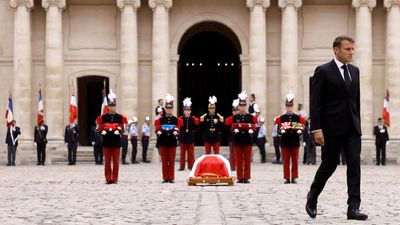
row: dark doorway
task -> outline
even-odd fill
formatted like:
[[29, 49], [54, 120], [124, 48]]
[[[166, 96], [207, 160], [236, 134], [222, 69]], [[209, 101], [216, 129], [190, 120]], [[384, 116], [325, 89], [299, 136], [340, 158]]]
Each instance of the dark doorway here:
[[[180, 44], [178, 70], [178, 109], [179, 115], [182, 115], [182, 100], [187, 97], [192, 97], [192, 114], [196, 116], [200, 116], [207, 112], [208, 102], [208, 97], [214, 95], [218, 98], [217, 107], [217, 112], [226, 118], [231, 115], [232, 104], [232, 100], [236, 98], [241, 89], [241, 65], [239, 55], [241, 51], [239, 43], [236, 37], [230, 29], [221, 24], [213, 22], [206, 22], [193, 26], [182, 39], [183, 43]], [[227, 128], [222, 131], [222, 145], [227, 145]], [[201, 131], [196, 131], [196, 145], [202, 145]]]
[[78, 115], [78, 124], [80, 128], [80, 146], [89, 146], [91, 142], [90, 139], [90, 134], [91, 128], [95, 123], [95, 119], [100, 115], [102, 102], [102, 91], [104, 86], [103, 82], [106, 81], [106, 88], [107, 94], [109, 89], [109, 80], [107, 77], [97, 76], [87, 76], [78, 78]]

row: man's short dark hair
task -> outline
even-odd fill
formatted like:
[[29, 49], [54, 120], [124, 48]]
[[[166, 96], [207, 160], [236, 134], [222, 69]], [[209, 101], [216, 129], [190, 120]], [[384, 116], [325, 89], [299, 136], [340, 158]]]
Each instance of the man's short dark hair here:
[[252, 92], [251, 96], [254, 100], [255, 98], [255, 94], [253, 93]]
[[158, 103], [159, 103], [164, 100], [162, 99], [158, 99]]
[[354, 43], [355, 42], [353, 38], [349, 36], [345, 35], [341, 35], [341, 36], [336, 37], [333, 43], [333, 48], [338, 47], [340, 47], [342, 42], [342, 41], [346, 40], [352, 43]]
[[378, 121], [382, 121], [383, 120], [380, 116], [378, 119]]

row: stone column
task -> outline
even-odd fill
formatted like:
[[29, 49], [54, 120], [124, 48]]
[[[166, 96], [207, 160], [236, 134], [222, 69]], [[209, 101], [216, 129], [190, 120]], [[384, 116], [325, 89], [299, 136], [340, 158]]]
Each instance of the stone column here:
[[120, 97], [119, 110], [125, 115], [129, 117], [138, 116], [138, 46], [137, 23], [137, 10], [140, 6], [140, 0], [117, 0], [117, 5], [121, 11], [121, 26], [120, 61], [121, 65], [120, 70], [119, 89]]
[[284, 102], [286, 94], [290, 91], [294, 93], [296, 99], [296, 103], [299, 103], [300, 96], [298, 92], [298, 86], [300, 85], [300, 81], [298, 71], [298, 17], [297, 10], [302, 4], [302, 0], [279, 0], [278, 5], [282, 11], [282, 20], [281, 43], [281, 60], [280, 58], [281, 66], [281, 77], [281, 108], [284, 109]]
[[400, 60], [399, 56], [400, 50], [400, 32], [399, 28], [400, 14], [400, 1], [392, 0], [385, 0], [384, 5], [387, 9], [387, 17], [386, 40], [386, 84], [389, 90], [390, 94], [390, 105], [391, 127], [391, 138], [400, 138], [400, 91], [399, 87], [400, 83]]
[[400, 151], [398, 150], [400, 146], [399, 140], [400, 136], [400, 91], [399, 87], [400, 83], [400, 60], [399, 56], [400, 48], [400, 32], [399, 28], [400, 14], [400, 0], [384, 0], [384, 5], [387, 10], [387, 17], [386, 40], [386, 75], [386, 86], [389, 90], [390, 94], [390, 108], [391, 126], [389, 131], [392, 142], [387, 150], [388, 159], [389, 158], [393, 157], [397, 158], [397, 163], [400, 163]]
[[376, 6], [376, 0], [353, 0], [352, 5], [355, 9], [356, 14], [355, 37], [355, 65], [359, 67], [360, 71], [361, 105], [361, 117], [363, 137], [364, 138], [372, 139], [372, 130], [373, 126], [372, 113], [373, 109], [372, 98], [372, 28], [372, 22], [371, 13], [372, 9]]
[[63, 121], [64, 116], [63, 105], [63, 86], [62, 82], [63, 68], [62, 18], [62, 12], [65, 7], [65, 0], [42, 0], [42, 6], [46, 11], [46, 56], [45, 60], [46, 66], [46, 83], [45, 85], [46, 89], [44, 97], [45, 103], [45, 119], [50, 131], [48, 135], [48, 140], [52, 143], [61, 143], [63, 139], [64, 126]]
[[30, 10], [34, 4], [34, 0], [11, 0], [10, 5], [14, 10], [14, 77], [12, 93], [13, 95], [14, 113], [14, 117], [17, 122], [17, 124], [21, 129], [22, 134], [20, 138], [21, 142], [31, 141], [33, 132], [31, 121], [32, 116], [31, 103], [31, 33]]
[[[172, 0], [149, 0], [149, 5], [153, 10], [153, 18], [152, 41], [152, 107], [153, 110], [156, 107], [158, 99], [163, 98], [169, 91], [169, 65], [170, 61], [169, 20], [169, 15], [168, 11], [172, 6]], [[173, 96], [176, 98], [178, 96]]]
[[266, 118], [267, 114], [267, 48], [266, 25], [266, 10], [270, 5], [270, 0], [247, 0], [247, 6], [250, 11], [250, 22], [249, 45], [249, 55], [250, 77], [250, 82], [249, 87], [248, 94], [255, 93], [256, 97], [256, 103], [260, 106], [261, 112], [263, 117]]

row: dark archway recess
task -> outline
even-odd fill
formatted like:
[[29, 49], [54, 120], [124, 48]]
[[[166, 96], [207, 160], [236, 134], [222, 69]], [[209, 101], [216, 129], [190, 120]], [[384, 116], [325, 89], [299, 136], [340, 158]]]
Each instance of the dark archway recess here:
[[[182, 102], [185, 97], [191, 97], [193, 102], [192, 109], [192, 115], [199, 116], [207, 112], [208, 101], [208, 97], [214, 95], [218, 98], [217, 107], [217, 112], [226, 117], [231, 115], [231, 108], [232, 100], [236, 98], [241, 89], [241, 64], [239, 56], [241, 52], [240, 44], [235, 34], [229, 28], [222, 24], [214, 22], [206, 22], [195, 25], [186, 32], [182, 39], [179, 47], [178, 78], [178, 113], [182, 116]], [[227, 128], [222, 131], [222, 145], [227, 145]], [[202, 145], [201, 131], [196, 131], [196, 145]]]
[[91, 145], [90, 136], [91, 127], [95, 124], [95, 119], [100, 115], [102, 102], [102, 98], [103, 82], [106, 81], [106, 88], [107, 94], [109, 89], [109, 80], [107, 77], [99, 76], [87, 76], [79, 78], [77, 81], [78, 85], [78, 124], [80, 128], [80, 136], [79, 140], [81, 146], [87, 146]]

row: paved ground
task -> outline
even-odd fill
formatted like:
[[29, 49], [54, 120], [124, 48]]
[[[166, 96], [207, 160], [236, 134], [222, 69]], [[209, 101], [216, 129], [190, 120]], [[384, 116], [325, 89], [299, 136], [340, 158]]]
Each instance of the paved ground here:
[[176, 184], [161, 184], [161, 169], [159, 164], [146, 164], [121, 166], [119, 185], [105, 185], [103, 179], [103, 167], [92, 165], [79, 165], [75, 167], [69, 167], [62, 165], [52, 165], [44, 167], [28, 166], [0, 167], [0, 224], [149, 224], [247, 224], [346, 224], [400, 224], [400, 181], [399, 176], [400, 166], [377, 167], [373, 166], [364, 166], [362, 184], [362, 210], [368, 213], [371, 218], [366, 222], [357, 222], [349, 223], [346, 219], [346, 196], [345, 167], [339, 167], [329, 182], [320, 199], [319, 212], [316, 219], [310, 219], [304, 211], [305, 197], [317, 166], [301, 166], [299, 183], [287, 185], [282, 184], [282, 167], [278, 165], [255, 163], [252, 167], [253, 178], [250, 184], [238, 184], [232, 187], [190, 187], [184, 182], [189, 171], [177, 172]]

